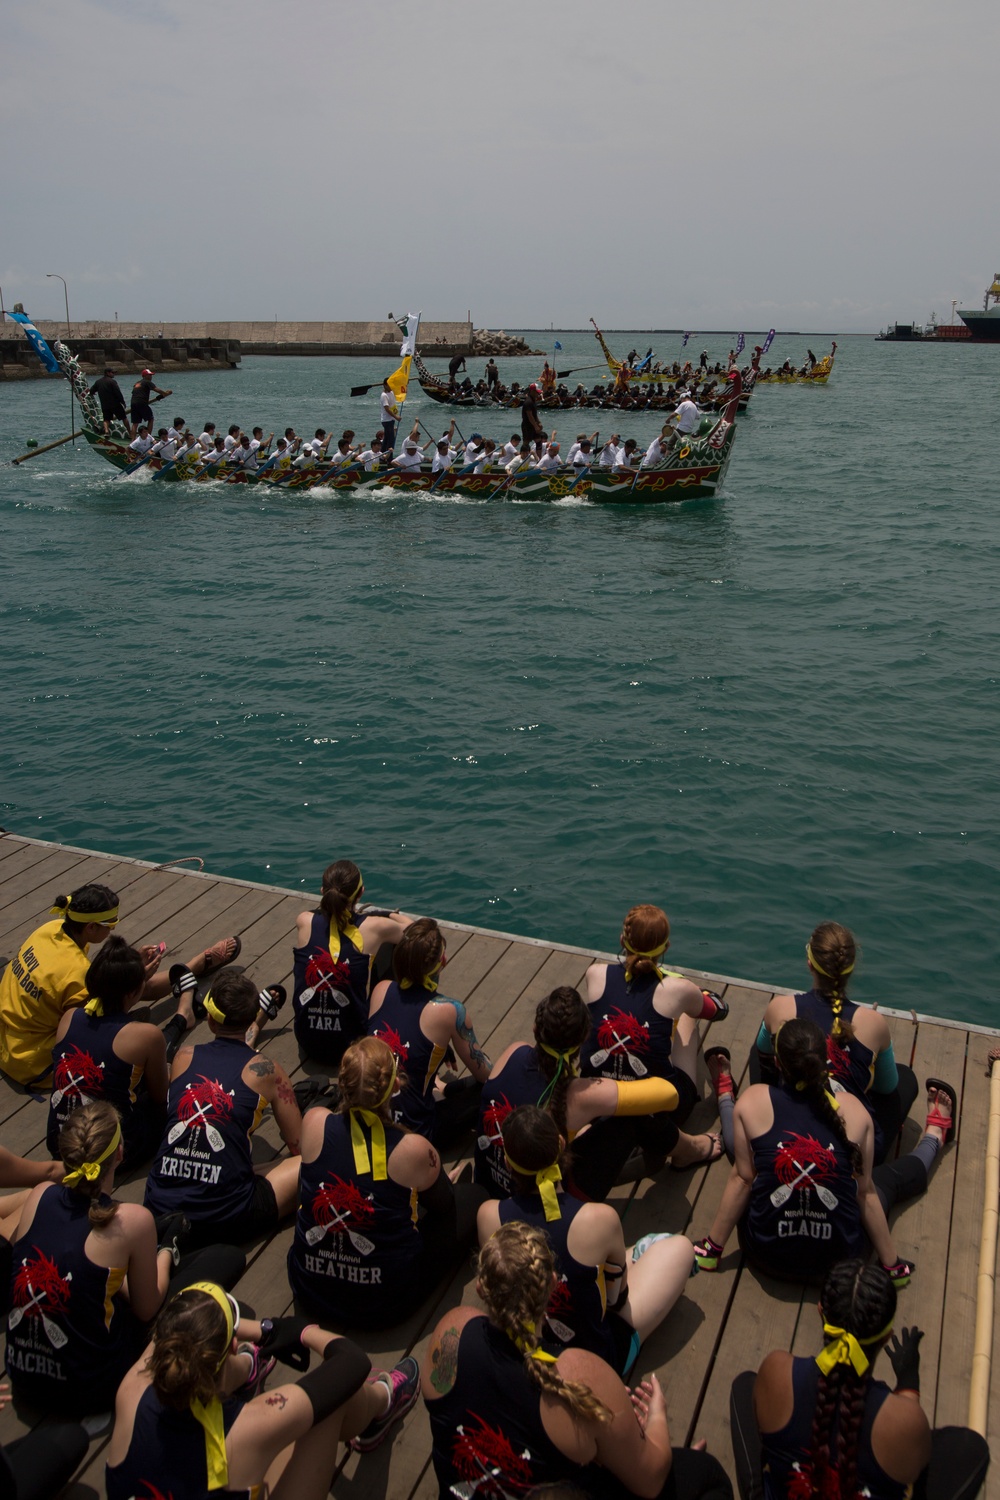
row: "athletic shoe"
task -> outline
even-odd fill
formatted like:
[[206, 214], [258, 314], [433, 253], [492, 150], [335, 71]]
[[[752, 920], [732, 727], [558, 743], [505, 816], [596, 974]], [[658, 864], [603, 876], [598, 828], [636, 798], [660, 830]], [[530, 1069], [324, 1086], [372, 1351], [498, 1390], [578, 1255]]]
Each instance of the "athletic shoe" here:
[[[414, 1405], [419, 1393], [419, 1367], [416, 1360], [407, 1355], [388, 1374], [391, 1390], [389, 1406], [384, 1415], [375, 1419], [357, 1436], [351, 1440], [350, 1445], [355, 1452], [366, 1453], [378, 1448], [385, 1440], [391, 1429]], [[384, 1376], [374, 1377], [385, 1384]]]
[[277, 1363], [276, 1358], [263, 1352], [257, 1344], [246, 1342], [238, 1345], [236, 1354], [247, 1354], [251, 1362], [251, 1369], [246, 1381], [240, 1389], [240, 1394], [244, 1400], [248, 1400], [259, 1394]]

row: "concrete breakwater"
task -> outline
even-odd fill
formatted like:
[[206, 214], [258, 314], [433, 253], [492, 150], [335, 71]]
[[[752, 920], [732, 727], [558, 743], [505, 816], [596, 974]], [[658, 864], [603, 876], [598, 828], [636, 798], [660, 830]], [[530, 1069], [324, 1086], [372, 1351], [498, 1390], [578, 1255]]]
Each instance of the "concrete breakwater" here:
[[[61, 336], [77, 357], [85, 373], [97, 375], [109, 366], [120, 372], [138, 372], [147, 365], [164, 374], [188, 370], [227, 370], [239, 367], [241, 352], [240, 341], [215, 338], [127, 338], [120, 334], [108, 337], [86, 336], [65, 340], [65, 324], [43, 335], [50, 343]], [[0, 338], [0, 381], [32, 379], [62, 379], [60, 375], [46, 371], [26, 338], [18, 331], [9, 336]]]

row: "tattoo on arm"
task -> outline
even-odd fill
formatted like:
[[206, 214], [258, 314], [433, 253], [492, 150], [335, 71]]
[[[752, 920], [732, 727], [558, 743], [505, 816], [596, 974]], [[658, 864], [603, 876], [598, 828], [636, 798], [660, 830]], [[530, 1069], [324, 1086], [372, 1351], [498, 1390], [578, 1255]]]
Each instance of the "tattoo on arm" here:
[[435, 1390], [442, 1394], [448, 1393], [454, 1385], [457, 1371], [457, 1358], [459, 1342], [459, 1331], [453, 1327], [445, 1330], [432, 1352], [432, 1367], [430, 1379]]
[[468, 1047], [470, 1058], [475, 1065], [484, 1067], [487, 1071], [491, 1070], [492, 1065], [488, 1056], [479, 1046], [474, 1027], [468, 1018], [464, 1004], [459, 1004], [455, 1007], [457, 1011], [456, 1026], [457, 1034], [465, 1043]]
[[278, 1098], [283, 1102], [287, 1104], [292, 1104], [297, 1106], [298, 1102], [293, 1088], [286, 1076], [285, 1077], [279, 1079], [277, 1083], [276, 1090]]
[[256, 1059], [248, 1065], [249, 1071], [255, 1076], [261, 1078], [267, 1077], [273, 1075], [275, 1071], [275, 1065], [271, 1059], [265, 1057], [261, 1057]]

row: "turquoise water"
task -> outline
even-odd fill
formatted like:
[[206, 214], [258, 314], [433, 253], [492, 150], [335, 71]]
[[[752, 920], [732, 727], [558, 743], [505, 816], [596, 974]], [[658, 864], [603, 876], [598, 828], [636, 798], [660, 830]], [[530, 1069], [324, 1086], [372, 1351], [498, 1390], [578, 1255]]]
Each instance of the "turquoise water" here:
[[[827, 389], [760, 387], [740, 428], [725, 488], [717, 499], [651, 509], [394, 497], [345, 498], [117, 480], [82, 444], [9, 467], [29, 437], [44, 441], [67, 431], [67, 387], [53, 382], [0, 386], [0, 523], [3, 553], [4, 825], [20, 833], [155, 860], [200, 853], [208, 870], [313, 890], [326, 861], [345, 854], [360, 861], [371, 896], [449, 918], [576, 944], [613, 948], [627, 906], [652, 899], [670, 911], [676, 963], [795, 986], [804, 978], [802, 946], [815, 922], [830, 915], [852, 926], [863, 945], [855, 995], [995, 1025], [998, 677], [996, 433], [1000, 416], [1000, 348], [896, 346], [844, 337]], [[276, 427], [376, 430], [377, 396], [350, 401], [349, 386], [386, 373], [381, 361], [246, 359], [241, 371], [171, 376], [176, 393], [159, 412]], [[593, 339], [561, 333], [560, 369], [594, 361]], [[678, 337], [615, 336], [620, 353], [635, 343], [674, 358]], [[439, 431], [443, 414], [415, 386], [408, 410]], [[804, 336], [775, 343], [776, 362], [828, 343]], [[648, 416], [621, 425], [645, 444], [658, 424]], [[500, 361], [506, 379], [538, 372], [534, 361]], [[692, 340], [722, 358], [732, 338]], [[591, 413], [579, 425], [608, 429], [609, 414]], [[480, 421], [497, 438], [517, 423]]]

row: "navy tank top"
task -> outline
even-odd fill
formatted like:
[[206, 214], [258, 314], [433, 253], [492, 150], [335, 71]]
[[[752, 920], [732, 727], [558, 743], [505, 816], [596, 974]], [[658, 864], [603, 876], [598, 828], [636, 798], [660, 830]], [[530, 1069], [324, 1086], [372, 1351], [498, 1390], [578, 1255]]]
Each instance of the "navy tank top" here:
[[97, 1384], [115, 1387], [143, 1348], [144, 1331], [121, 1292], [127, 1268], [104, 1268], [87, 1259], [84, 1247], [91, 1230], [88, 1199], [65, 1186], [52, 1185], [39, 1197], [30, 1231], [13, 1245], [11, 1304], [7, 1334], [7, 1365], [17, 1397], [47, 1409], [85, 1405], [88, 1391]]
[[769, 1088], [774, 1117], [770, 1130], [750, 1140], [756, 1171], [747, 1212], [741, 1228], [741, 1238], [750, 1256], [779, 1274], [808, 1280], [823, 1275], [839, 1260], [867, 1254], [850, 1155], [838, 1136], [803, 1099], [776, 1085]]
[[[127, 1454], [119, 1465], [105, 1467], [107, 1500], [167, 1500], [257, 1500], [262, 1487], [209, 1490], [204, 1430], [190, 1411], [176, 1411], [164, 1406], [151, 1385], [142, 1393], [135, 1413], [133, 1431]], [[224, 1429], [227, 1434], [243, 1408], [243, 1401], [232, 1398], [222, 1403]]]
[[[414, 1267], [420, 1258], [422, 1241], [417, 1228], [417, 1192], [389, 1179], [376, 1180], [371, 1173], [359, 1174], [356, 1170], [349, 1115], [329, 1114], [324, 1124], [323, 1148], [315, 1161], [301, 1165], [300, 1201], [294, 1237], [287, 1259], [289, 1281], [294, 1293], [307, 1304], [338, 1321], [364, 1325], [373, 1311], [377, 1317], [384, 1303], [395, 1303], [412, 1293]], [[385, 1128], [386, 1158], [390, 1157], [404, 1132], [388, 1124]], [[372, 1133], [368, 1124], [359, 1121], [371, 1163]]]
[[123, 1134], [129, 1140], [129, 1126], [143, 1072], [141, 1067], [122, 1060], [114, 1053], [114, 1041], [123, 1028], [132, 1022], [127, 1013], [91, 1017], [81, 1008], [73, 1011], [65, 1037], [53, 1046], [53, 1080], [47, 1137], [51, 1149], [55, 1149], [59, 1132], [73, 1111], [82, 1105], [99, 1100], [110, 1102], [121, 1115]]
[[535, 1048], [524, 1043], [513, 1052], [499, 1074], [485, 1083], [480, 1100], [474, 1171], [474, 1181], [490, 1191], [491, 1196], [505, 1198], [510, 1196], [512, 1189], [511, 1174], [506, 1164], [502, 1136], [502, 1123], [515, 1108], [526, 1104], [537, 1105], [547, 1086], [547, 1081], [539, 1067]]
[[[369, 956], [357, 948], [344, 934], [340, 934], [340, 954], [335, 963], [330, 950], [330, 919], [321, 909], [313, 914], [309, 941], [306, 946], [293, 948], [293, 1031], [306, 1056], [331, 1065], [338, 1065], [348, 1045], [365, 1033], [368, 1016]], [[356, 920], [359, 929], [365, 920], [360, 915]]]
[[[834, 1018], [830, 1002], [817, 989], [795, 995], [796, 1016], [816, 1023], [828, 1038], [827, 1055], [831, 1076], [838, 1084], [861, 1100], [870, 1109], [869, 1092], [874, 1074], [875, 1054], [855, 1037], [844, 1047], [832, 1037]], [[849, 1024], [859, 1007], [845, 998], [840, 1018]]]
[[623, 965], [608, 964], [604, 991], [599, 1000], [588, 1003], [592, 1024], [591, 1034], [581, 1053], [582, 1076], [629, 1080], [651, 1076], [671, 1080], [674, 1073], [670, 1060], [675, 1021], [660, 1014], [653, 1005], [653, 996], [660, 981], [656, 974], [635, 976], [628, 984]]
[[252, 1209], [256, 1182], [251, 1157], [251, 1140], [268, 1107], [268, 1101], [244, 1082], [241, 1075], [247, 1063], [257, 1054], [240, 1039], [216, 1037], [212, 1042], [194, 1047], [189, 1069], [169, 1086], [167, 1130], [147, 1179], [145, 1205], [157, 1216], [182, 1210], [192, 1222], [231, 1220]]
[[455, 1386], [445, 1395], [425, 1400], [432, 1432], [432, 1455], [441, 1500], [454, 1500], [455, 1495], [484, 1500], [521, 1496], [537, 1486], [568, 1480], [585, 1495], [600, 1494], [612, 1478], [595, 1465], [579, 1466], [562, 1454], [545, 1432], [540, 1413], [540, 1393], [524, 1369], [523, 1357], [508, 1337], [482, 1316], [468, 1321], [460, 1333]]
[[[788, 1500], [789, 1494], [810, 1493], [804, 1482], [811, 1473], [810, 1442], [820, 1376], [820, 1372], [813, 1358], [795, 1357], [792, 1369], [793, 1395], [793, 1414], [788, 1424], [777, 1432], [761, 1434], [763, 1479], [765, 1500]], [[868, 1384], [859, 1436], [857, 1475], [857, 1492], [873, 1500], [904, 1500], [910, 1486], [894, 1480], [880, 1467], [872, 1451], [871, 1432], [875, 1419], [890, 1391], [884, 1382], [872, 1380]], [[836, 1452], [836, 1416], [831, 1441], [831, 1451]]]
[[424, 1008], [438, 999], [436, 993], [421, 986], [403, 990], [395, 980], [389, 986], [378, 1010], [368, 1021], [367, 1034], [377, 1036], [391, 1048], [408, 1082], [393, 1100], [393, 1117], [399, 1123], [432, 1141], [435, 1115], [433, 1093], [434, 1081], [446, 1049], [427, 1038], [421, 1029], [420, 1020]]
[[546, 1235], [555, 1258], [557, 1281], [549, 1300], [546, 1318], [547, 1336], [559, 1345], [583, 1348], [600, 1356], [614, 1367], [618, 1367], [616, 1346], [607, 1318], [606, 1288], [603, 1268], [578, 1262], [568, 1248], [568, 1235], [575, 1216], [587, 1206], [580, 1200], [560, 1195], [561, 1218], [547, 1222], [539, 1196], [514, 1194], [497, 1205], [501, 1224], [520, 1221], [541, 1229]]

